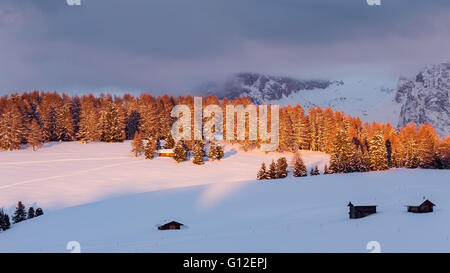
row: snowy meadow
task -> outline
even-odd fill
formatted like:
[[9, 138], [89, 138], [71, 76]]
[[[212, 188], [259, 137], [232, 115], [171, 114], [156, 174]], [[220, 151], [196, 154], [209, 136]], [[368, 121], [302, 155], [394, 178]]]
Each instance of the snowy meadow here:
[[[82, 252], [368, 252], [367, 242], [378, 241], [382, 252], [450, 252], [450, 219], [450, 170], [399, 169], [375, 172], [312, 176], [296, 178], [290, 173], [286, 179], [256, 181], [255, 176], [261, 162], [268, 163], [282, 155], [276, 153], [242, 152], [237, 146], [225, 145], [225, 156], [221, 161], [208, 162], [200, 166], [188, 162], [176, 163], [170, 158], [156, 158], [150, 161], [130, 155], [130, 141], [122, 143], [47, 143], [37, 153], [29, 149], [0, 153], [0, 170], [2, 174], [0, 184], [0, 205], [11, 214], [19, 199], [27, 206], [33, 205], [43, 207], [46, 215], [13, 225], [11, 229], [0, 233], [0, 252], [70, 252], [66, 248], [68, 241], [79, 241]], [[348, 219], [348, 201], [356, 205], [377, 205], [377, 213], [361, 219]], [[302, 155], [308, 169], [318, 165], [320, 170], [329, 160], [329, 156], [319, 152], [304, 151]], [[424, 197], [436, 203], [435, 212], [427, 214], [407, 214], [405, 206], [421, 203]], [[172, 220], [185, 224], [185, 228], [175, 231], [159, 231], [156, 226]], [[290, 154], [285, 154], [289, 161]]]

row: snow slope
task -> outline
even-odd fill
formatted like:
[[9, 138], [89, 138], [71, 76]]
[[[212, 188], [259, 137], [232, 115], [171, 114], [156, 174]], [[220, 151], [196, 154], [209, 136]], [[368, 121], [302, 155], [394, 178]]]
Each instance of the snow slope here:
[[[82, 252], [367, 252], [366, 243], [375, 240], [380, 243], [382, 252], [450, 252], [450, 219], [450, 170], [412, 170], [402, 169], [390, 171], [321, 176], [264, 181], [255, 181], [254, 177], [262, 159], [267, 162], [280, 155], [238, 152], [231, 146], [226, 147], [226, 158], [219, 162], [211, 162], [199, 167], [189, 162], [177, 164], [166, 158], [160, 158], [152, 161], [131, 157], [128, 152], [129, 142], [120, 144], [96, 144], [84, 145], [76, 143], [51, 144], [35, 154], [26, 150], [0, 154], [0, 170], [4, 175], [1, 181], [0, 200], [3, 205], [10, 206], [19, 198], [38, 201], [46, 210], [46, 215], [14, 225], [10, 230], [0, 233], [0, 252], [68, 252], [65, 245], [70, 241], [79, 241]], [[348, 219], [346, 204], [351, 201], [355, 204], [378, 205], [378, 213], [362, 219]], [[438, 205], [432, 214], [409, 214], [403, 205], [420, 203], [424, 196]], [[171, 220], [178, 220], [188, 227], [178, 231], [158, 231], [155, 226]], [[311, 166], [328, 161], [327, 155], [309, 152], [304, 154], [305, 161]]]
[[[174, 159], [161, 157], [154, 160], [146, 160], [142, 157], [136, 158], [130, 152], [130, 141], [122, 143], [101, 143], [83, 144], [76, 142], [61, 142], [47, 143], [37, 152], [33, 152], [30, 148], [9, 152], [0, 152], [0, 173], [2, 174], [0, 182], [0, 206], [4, 207], [9, 211], [13, 211], [18, 200], [22, 200], [27, 204], [34, 202], [46, 209], [58, 209], [120, 195], [214, 183], [219, 182], [236, 182], [253, 180], [263, 160], [268, 165], [272, 159], [276, 159], [282, 155], [275, 153], [266, 155], [261, 152], [241, 153], [238, 147], [227, 144], [224, 148], [225, 156], [221, 161], [209, 162], [201, 166], [195, 165], [191, 162], [175, 163]], [[321, 169], [324, 163], [328, 161], [329, 156], [321, 153], [305, 151], [305, 163], [311, 165], [318, 165]]]
[[335, 82], [326, 88], [320, 89], [320, 88], [295, 92], [278, 100], [265, 101], [264, 103], [282, 105], [294, 105], [298, 103], [305, 109], [312, 107], [321, 106], [322, 108], [329, 107], [335, 110], [342, 111], [353, 116], [358, 116], [364, 121], [370, 122], [374, 121], [379, 122], [390, 122], [395, 127], [398, 121], [401, 105], [395, 101], [395, 94], [396, 82], [387, 80], [381, 81], [374, 79], [367, 78], [357, 79], [350, 78]]

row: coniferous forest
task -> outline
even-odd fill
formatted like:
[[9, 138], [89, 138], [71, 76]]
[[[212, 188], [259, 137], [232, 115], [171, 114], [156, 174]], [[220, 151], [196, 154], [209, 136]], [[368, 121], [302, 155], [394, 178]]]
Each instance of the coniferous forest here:
[[[194, 97], [189, 95], [176, 97], [166, 95], [155, 97], [149, 94], [143, 94], [137, 97], [129, 94], [114, 96], [102, 94], [97, 97], [93, 95], [71, 96], [56, 93], [35, 91], [30, 93], [16, 94], [0, 97], [0, 149], [7, 151], [22, 148], [25, 143], [37, 151], [44, 142], [57, 141], [79, 141], [86, 143], [94, 141], [115, 142], [134, 139], [137, 132], [139, 139], [145, 139], [154, 146], [158, 146], [161, 139], [170, 140], [171, 125], [176, 120], [169, 115], [173, 106], [181, 104], [188, 105], [193, 113]], [[396, 167], [419, 168], [450, 168], [450, 137], [439, 138], [431, 124], [409, 124], [402, 128], [396, 128], [388, 123], [372, 123], [362, 122], [360, 118], [327, 108], [315, 107], [304, 109], [300, 105], [280, 107], [280, 127], [278, 152], [294, 152], [301, 150], [321, 151], [331, 155], [328, 171], [335, 173], [362, 172], [372, 170], [383, 170]], [[225, 112], [225, 105], [248, 105], [252, 103], [249, 98], [224, 99], [220, 101], [216, 96], [203, 97], [203, 107], [212, 104], [220, 105]], [[246, 140], [230, 142], [240, 144], [245, 151], [259, 148], [261, 140], [248, 140], [248, 122], [246, 122]], [[183, 142], [187, 149], [197, 155], [196, 163], [201, 165], [199, 144], [192, 140]], [[145, 156], [151, 159], [156, 149], [150, 149]], [[144, 151], [144, 147], [137, 147], [136, 153]], [[304, 171], [298, 170], [299, 175]]]

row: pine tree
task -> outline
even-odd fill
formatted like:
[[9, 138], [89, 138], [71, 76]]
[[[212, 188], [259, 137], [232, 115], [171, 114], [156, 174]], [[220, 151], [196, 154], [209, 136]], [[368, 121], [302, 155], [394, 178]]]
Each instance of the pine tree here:
[[56, 117], [56, 126], [55, 130], [56, 138], [61, 141], [69, 141], [73, 140], [74, 134], [74, 123], [72, 115], [70, 109], [68, 105], [61, 102], [61, 106], [55, 109]]
[[370, 166], [372, 170], [384, 170], [388, 169], [387, 154], [383, 133], [381, 130], [377, 130], [379, 131], [376, 131], [370, 142], [370, 147], [369, 151], [370, 159]]
[[182, 142], [180, 141], [178, 141], [175, 146], [174, 150], [174, 154], [173, 157], [177, 162], [181, 162], [186, 160], [186, 150]]
[[175, 142], [171, 134], [170, 132], [166, 139], [166, 141], [164, 145], [164, 149], [173, 149], [175, 145]]
[[323, 173], [324, 175], [331, 174], [331, 172], [328, 168], [327, 164], [325, 164]]
[[35, 217], [37, 217], [43, 215], [44, 213], [42, 209], [43, 208], [37, 208], [35, 213]]
[[295, 177], [302, 177], [307, 176], [307, 170], [305, 165], [302, 159], [300, 154], [296, 154], [294, 158], [294, 162], [293, 175]]
[[441, 161], [442, 167], [442, 168], [446, 169], [450, 169], [450, 137], [446, 137], [448, 138], [444, 138], [440, 144], [438, 152], [440, 163]]
[[265, 163], [263, 162], [260, 169], [257, 174], [257, 180], [262, 180], [269, 179], [269, 175], [268, 175]]
[[203, 155], [204, 154], [202, 142], [200, 141], [196, 141], [196, 142], [193, 149], [194, 156], [193, 161], [193, 163], [197, 165], [201, 165], [204, 164]]
[[4, 231], [10, 228], [11, 224], [10, 225], [10, 220], [9, 215], [4, 212], [3, 209], [0, 209], [0, 229]]
[[217, 159], [218, 154], [217, 153], [216, 146], [212, 141], [210, 144], [208, 156], [211, 160], [213, 160]]
[[333, 145], [333, 152], [331, 156], [330, 163], [330, 170], [334, 173], [342, 173], [342, 172], [346, 173], [353, 172], [357, 170], [356, 165], [357, 159], [354, 144], [350, 140], [347, 131], [344, 129], [339, 129], [335, 137]]
[[314, 175], [320, 175], [320, 172], [317, 165], [316, 164], [314, 171]]
[[28, 128], [28, 130], [27, 141], [28, 145], [32, 146], [33, 151], [36, 151], [37, 148], [42, 146], [44, 138], [43, 137], [43, 133], [42, 129], [38, 123], [34, 118]]
[[22, 114], [19, 110], [16, 105], [11, 105], [0, 117], [0, 148], [9, 151], [15, 149], [20, 149], [21, 147], [24, 130], [23, 125], [23, 119]]
[[156, 141], [152, 138], [148, 140], [145, 146], [144, 153], [146, 159], [153, 159], [156, 154]]
[[101, 125], [99, 120], [100, 118], [99, 114], [92, 101], [87, 101], [82, 103], [81, 110], [79, 126], [79, 130], [77, 136], [83, 143], [87, 143], [89, 141], [99, 141], [101, 137]]
[[134, 153], [135, 157], [138, 157], [139, 154], [143, 152], [144, 152], [144, 145], [141, 133], [138, 130], [135, 134], [133, 139], [131, 143], [132, 149], [132, 153]]
[[426, 125], [422, 124], [419, 129], [418, 134], [419, 141], [418, 149], [418, 153], [420, 160], [419, 164], [421, 168], [435, 168], [439, 165], [438, 150], [438, 144], [439, 138], [431, 125]]
[[277, 166], [273, 159], [270, 165], [269, 164], [269, 169], [267, 173], [269, 179], [274, 179], [278, 178], [277, 167]]
[[224, 153], [223, 149], [221, 145], [216, 145], [216, 158], [219, 160], [224, 157]]
[[102, 112], [102, 140], [106, 142], [122, 142], [125, 137], [123, 117], [122, 117], [118, 107], [114, 102], [109, 102], [105, 108]]
[[280, 157], [277, 161], [277, 165], [276, 163], [277, 169], [277, 178], [283, 178], [287, 177], [287, 173], [288, 175], [287, 169], [288, 165], [285, 157]]
[[35, 217], [35, 211], [33, 207], [30, 207], [28, 211], [28, 215], [27, 218], [30, 219]]
[[25, 207], [21, 201], [19, 201], [14, 214], [13, 219], [12, 217], [13, 223], [18, 223], [23, 221], [27, 219], [27, 214], [25, 210]]

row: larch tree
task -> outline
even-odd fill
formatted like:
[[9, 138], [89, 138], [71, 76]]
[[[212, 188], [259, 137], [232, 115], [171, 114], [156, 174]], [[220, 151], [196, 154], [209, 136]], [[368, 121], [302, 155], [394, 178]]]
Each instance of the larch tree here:
[[262, 180], [269, 179], [269, 178], [266, 167], [265, 163], [263, 162], [261, 165], [261, 167], [257, 174], [257, 180]]
[[44, 141], [43, 132], [41, 127], [38, 123], [34, 118], [28, 128], [27, 140], [27, 144], [31, 146], [33, 150], [34, 151], [35, 151], [40, 147], [43, 145], [43, 139]]
[[156, 154], [157, 142], [154, 138], [150, 138], [147, 142], [145, 146], [144, 153], [146, 159], [152, 159], [154, 158]]
[[74, 136], [74, 121], [68, 104], [61, 104], [60, 107], [56, 108], [55, 113], [56, 111], [56, 137], [61, 141], [69, 141], [73, 140]]
[[0, 117], [0, 148], [8, 151], [21, 148], [22, 140], [24, 136], [24, 132], [23, 119], [22, 115], [17, 106], [11, 104], [6, 111]]
[[216, 160], [218, 155], [217, 153], [216, 146], [213, 142], [210, 142], [208, 156], [211, 160]]
[[285, 157], [280, 157], [277, 161], [276, 168], [277, 166], [277, 178], [283, 178], [287, 177], [288, 172], [287, 169], [288, 166], [287, 161]]
[[143, 152], [144, 152], [144, 146], [143, 139], [141, 133], [137, 131], [136, 133], [135, 131], [134, 137], [131, 143], [132, 148], [131, 152], [137, 157]]
[[102, 140], [106, 142], [121, 142], [125, 139], [124, 124], [123, 117], [118, 107], [114, 102], [110, 101], [103, 110], [101, 118], [102, 122]]
[[18, 223], [23, 221], [27, 219], [27, 213], [25, 209], [25, 207], [21, 201], [19, 201], [14, 214], [12, 218], [13, 222], [14, 223]]
[[419, 166], [422, 168], [433, 168], [437, 167], [439, 163], [438, 154], [439, 138], [431, 125], [426, 125], [422, 124], [419, 128], [418, 133], [419, 142], [418, 149], [419, 159], [420, 157]]
[[175, 146], [174, 151], [173, 149], [174, 154], [173, 157], [178, 163], [186, 160], [187, 154], [186, 149], [182, 143], [181, 141], [178, 141]]
[[11, 225], [9, 215], [4, 212], [3, 209], [0, 209], [0, 229], [4, 231], [5, 231], [9, 229]]
[[294, 156], [293, 177], [302, 177], [307, 176], [307, 170], [305, 165], [300, 154], [298, 153], [297, 152]]
[[379, 170], [384, 170], [388, 169], [388, 165], [387, 154], [384, 137], [383, 133], [381, 130], [377, 130], [369, 143], [370, 147], [369, 149], [370, 161], [370, 165], [371, 169], [376, 171]]
[[100, 116], [95, 106], [92, 101], [87, 101], [83, 103], [82, 102], [79, 129], [77, 136], [82, 142], [86, 143], [89, 141], [99, 141], [101, 137], [101, 131]]
[[269, 178], [270, 179], [274, 179], [278, 178], [277, 166], [275, 162], [274, 161], [273, 159], [271, 163], [269, 166], [269, 168], [267, 174]]
[[173, 138], [171, 132], [166, 138], [166, 140], [164, 145], [164, 149], [173, 149], [175, 145], [175, 142]]
[[204, 164], [203, 155], [204, 155], [203, 146], [201, 142], [200, 141], [196, 141], [194, 145], [193, 151], [194, 155], [193, 159], [193, 163], [197, 165], [201, 165]]
[[222, 146], [217, 144], [215, 147], [216, 157], [216, 159], [220, 160], [220, 159], [224, 157], [224, 152]]
[[28, 209], [27, 218], [30, 219], [31, 219], [35, 217], [35, 211], [33, 207], [31, 207]]

